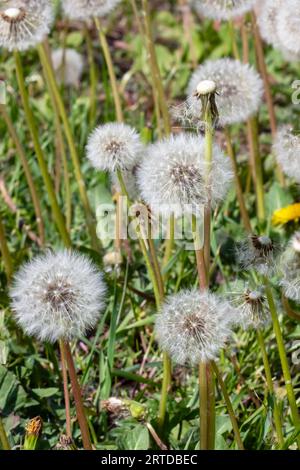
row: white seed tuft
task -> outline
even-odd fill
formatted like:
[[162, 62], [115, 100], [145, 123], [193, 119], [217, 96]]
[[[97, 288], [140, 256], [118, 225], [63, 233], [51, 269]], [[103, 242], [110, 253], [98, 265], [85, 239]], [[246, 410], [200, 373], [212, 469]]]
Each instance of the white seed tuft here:
[[188, 98], [186, 104], [186, 109], [181, 120], [188, 120], [193, 123], [197, 123], [201, 118], [202, 113], [201, 102], [194, 94], [200, 81], [212, 81], [216, 84], [217, 93], [215, 99], [219, 115], [219, 122], [220, 126], [224, 126], [245, 121], [252, 115], [256, 113], [261, 105], [263, 93], [263, 83], [260, 77], [255, 70], [251, 66], [229, 58], [223, 58], [223, 59], [208, 61], [198, 67], [191, 77], [187, 90]]
[[283, 126], [278, 132], [273, 146], [273, 150], [277, 160], [285, 174], [290, 177], [294, 179], [298, 182], [300, 182], [300, 135], [293, 135], [293, 130], [288, 126]]
[[138, 170], [138, 181], [142, 198], [154, 213], [159, 213], [168, 216], [174, 213], [177, 217], [187, 213], [199, 213], [210, 197], [213, 207], [225, 198], [232, 179], [232, 174], [230, 161], [223, 153], [218, 145], [213, 145], [213, 159], [208, 183], [206, 176], [208, 169], [205, 160], [205, 139], [201, 136], [189, 134], [180, 134], [163, 140], [150, 146]]
[[86, 20], [90, 18], [97, 17], [103, 17], [108, 15], [122, 0], [64, 0], [62, 4], [65, 15], [69, 18], [75, 20]]
[[297, 302], [300, 302], [300, 232], [298, 231], [292, 237], [288, 246], [282, 255], [280, 265], [282, 276], [280, 283], [283, 289], [284, 295], [288, 298]]
[[81, 77], [83, 72], [84, 64], [83, 56], [74, 49], [69, 48], [63, 49], [59, 48], [52, 52], [52, 61], [58, 83], [64, 85], [77, 87], [79, 86]]
[[139, 135], [132, 127], [121, 123], [109, 123], [98, 127], [92, 132], [89, 138], [87, 146], [87, 156], [93, 167], [99, 170], [114, 172], [117, 170], [131, 170], [141, 158], [144, 148]]
[[49, 252], [32, 260], [21, 268], [16, 276], [10, 294], [12, 301], [12, 307], [17, 321], [27, 335], [36, 337], [42, 341], [54, 342], [60, 339], [69, 340], [83, 335], [96, 324], [104, 304], [105, 287], [102, 275], [87, 257], [75, 252], [65, 250], [55, 253]]
[[53, 6], [51, 0], [9, 0], [0, 6], [0, 46], [10, 51], [17, 50], [22, 51], [35, 46], [41, 42], [49, 33], [53, 18]]
[[231, 327], [235, 314], [234, 310], [229, 303], [216, 295], [207, 291], [203, 292], [196, 290], [189, 291], [185, 290], [169, 297], [166, 301], [156, 319], [155, 326], [155, 333], [159, 344], [163, 351], [167, 352], [176, 363], [183, 364], [190, 363], [194, 365], [215, 359], [224, 346], [231, 333]]
[[217, 20], [227, 20], [231, 18], [237, 17], [251, 10], [255, 4], [256, 0], [193, 0], [192, 4], [197, 12], [205, 17]]

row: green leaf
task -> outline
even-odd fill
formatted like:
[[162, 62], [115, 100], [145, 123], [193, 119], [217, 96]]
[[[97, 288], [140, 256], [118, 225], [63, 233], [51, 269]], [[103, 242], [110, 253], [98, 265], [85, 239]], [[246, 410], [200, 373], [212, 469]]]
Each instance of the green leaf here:
[[150, 444], [149, 433], [147, 428], [142, 425], [138, 425], [129, 433], [126, 439], [126, 449], [131, 450], [148, 450]]
[[26, 405], [27, 399], [26, 393], [24, 389], [19, 382], [16, 376], [2, 365], [0, 365], [0, 411], [5, 415], [15, 412]]
[[47, 388], [41, 389], [43, 388], [38, 388], [32, 389], [33, 392], [41, 398], [47, 398], [51, 397], [55, 395], [59, 392], [59, 389], [55, 387], [49, 387], [51, 388]]

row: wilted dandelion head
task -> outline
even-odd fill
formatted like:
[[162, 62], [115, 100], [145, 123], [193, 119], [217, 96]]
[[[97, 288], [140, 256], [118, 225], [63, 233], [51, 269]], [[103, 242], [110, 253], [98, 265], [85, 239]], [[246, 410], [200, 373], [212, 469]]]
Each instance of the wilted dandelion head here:
[[288, 126], [283, 126], [278, 132], [273, 146], [273, 150], [277, 160], [285, 174], [290, 177], [295, 179], [298, 182], [300, 182], [300, 136], [294, 134], [292, 129]]
[[196, 10], [202, 15], [209, 18], [217, 20], [227, 20], [231, 18], [237, 17], [252, 9], [256, 1], [257, 0], [193, 0], [193, 4]]
[[105, 287], [101, 274], [88, 258], [80, 254], [66, 250], [55, 253], [49, 252], [36, 258], [23, 266], [17, 274], [10, 294], [12, 301], [12, 307], [18, 323], [29, 336], [36, 336], [39, 340], [54, 342], [60, 339], [72, 339], [85, 334], [87, 330], [94, 327], [98, 319], [104, 304]]
[[144, 147], [141, 142], [139, 134], [130, 126], [120, 123], [109, 123], [98, 127], [90, 135], [87, 146], [87, 156], [94, 168], [113, 172], [117, 170], [131, 170], [138, 162], [142, 154]]
[[237, 316], [235, 320], [236, 324], [240, 326], [245, 329], [252, 328], [258, 329], [264, 327], [269, 322], [270, 318], [270, 314], [267, 299], [262, 289], [251, 289], [247, 288], [247, 289], [235, 296], [232, 301], [233, 306], [235, 307], [237, 312]]
[[237, 255], [240, 266], [244, 269], [253, 269], [263, 275], [267, 275], [273, 272], [276, 266], [276, 256], [278, 248], [274, 242], [270, 237], [262, 235], [263, 236], [251, 235], [242, 243], [238, 246], [237, 251]]
[[68, 18], [76, 20], [85, 20], [94, 17], [103, 17], [109, 14], [122, 0], [64, 0], [62, 5], [65, 14]]
[[190, 122], [195, 125], [201, 120], [202, 110], [201, 102], [195, 95], [199, 82], [206, 80], [212, 80], [216, 85], [217, 92], [215, 96], [215, 100], [219, 115], [219, 125], [224, 126], [235, 123], [246, 121], [249, 117], [257, 112], [262, 101], [263, 89], [263, 84], [261, 79], [253, 67], [247, 64], [243, 64], [239, 61], [227, 58], [216, 60], [210, 60], [199, 66], [193, 74], [190, 80], [187, 91], [188, 97], [185, 107], [182, 111], [182, 116], [177, 112], [177, 117], [183, 121]]
[[4, 47], [10, 51], [15, 50], [25, 50], [36, 45], [41, 42], [49, 32], [53, 17], [53, 8], [51, 0], [12, 0], [10, 1], [0, 2], [0, 47]]
[[282, 276], [280, 283], [283, 289], [284, 295], [288, 298], [297, 302], [300, 302], [300, 231], [298, 231], [292, 237], [288, 246], [284, 252], [282, 256], [280, 265]]
[[83, 72], [84, 64], [83, 56], [74, 49], [68, 48], [64, 49], [60, 48], [52, 51], [52, 61], [58, 83], [70, 86], [78, 87], [79, 85], [81, 76]]
[[206, 362], [215, 358], [223, 347], [231, 332], [231, 326], [234, 314], [232, 306], [226, 301], [207, 291], [203, 292], [196, 290], [194, 291], [181, 291], [180, 293], [170, 296], [166, 301], [156, 319], [155, 326], [156, 337], [161, 348], [169, 354], [174, 361], [180, 364], [192, 363], [194, 366], [200, 362]]
[[300, 39], [299, 35], [300, 27], [300, 21], [299, 0], [284, 0], [280, 6], [277, 18], [277, 30], [279, 39], [284, 47], [290, 51], [296, 54], [300, 54]]
[[209, 181], [206, 179], [207, 168], [205, 160], [205, 141], [203, 137], [190, 134], [180, 134], [166, 139], [150, 146], [147, 154], [141, 163], [138, 173], [138, 181], [142, 198], [153, 211], [168, 215], [174, 212], [178, 217], [182, 214], [199, 210], [206, 204], [210, 196], [213, 206], [223, 200], [226, 195], [229, 186], [232, 180], [232, 175], [230, 162], [217, 145], [213, 145], [213, 159]]

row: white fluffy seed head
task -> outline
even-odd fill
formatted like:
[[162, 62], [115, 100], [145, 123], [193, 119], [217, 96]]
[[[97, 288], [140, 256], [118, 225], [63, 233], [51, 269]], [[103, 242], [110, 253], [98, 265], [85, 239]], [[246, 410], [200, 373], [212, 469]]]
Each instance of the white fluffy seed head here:
[[232, 299], [232, 304], [236, 309], [237, 315], [235, 321], [236, 325], [240, 326], [244, 329], [255, 328], [253, 329], [258, 329], [262, 328], [267, 325], [270, 320], [270, 313], [268, 305], [267, 299], [263, 290], [259, 289], [252, 289], [247, 288]]
[[291, 239], [288, 246], [281, 257], [280, 268], [282, 276], [280, 283], [283, 289], [284, 294], [287, 298], [295, 301], [300, 303], [300, 232], [296, 232]]
[[275, 140], [273, 146], [273, 151], [276, 158], [282, 169], [286, 175], [294, 179], [300, 183], [300, 135], [293, 135], [293, 130], [288, 126], [283, 126], [278, 132]]
[[290, 51], [296, 54], [300, 54], [300, 38], [299, 34], [300, 28], [300, 19], [299, 0], [284, 0], [280, 6], [277, 18], [277, 30], [279, 39], [285, 48]]
[[138, 182], [142, 198], [154, 213], [159, 213], [168, 216], [173, 212], [177, 217], [187, 213], [199, 212], [207, 202], [210, 196], [213, 207], [225, 198], [233, 177], [231, 169], [230, 161], [223, 153], [218, 145], [213, 145], [213, 159], [208, 182], [207, 176], [208, 170], [205, 160], [205, 139], [201, 136], [183, 133], [163, 140], [150, 146], [138, 170]]
[[64, 49], [60, 48], [52, 51], [52, 61], [58, 83], [64, 85], [77, 87], [79, 86], [81, 77], [83, 72], [84, 64], [83, 56], [74, 49], [68, 48]]
[[99, 170], [114, 172], [117, 170], [125, 171], [130, 170], [137, 164], [141, 157], [144, 149], [144, 147], [137, 132], [131, 127], [122, 123], [109, 123], [98, 127], [90, 135], [87, 146], [87, 156], [93, 167]]
[[189, 363], [195, 365], [201, 362], [206, 362], [216, 358], [220, 351], [224, 346], [231, 333], [231, 326], [235, 315], [234, 310], [230, 304], [217, 296], [207, 291], [201, 292], [197, 290], [191, 291], [186, 290], [171, 296], [167, 299], [156, 319], [155, 326], [155, 330], [156, 338], [162, 350], [167, 352], [176, 363], [183, 364]]
[[237, 250], [237, 259], [242, 269], [248, 270], [252, 269], [263, 275], [270, 275], [276, 270], [276, 257], [278, 250], [278, 248], [272, 239], [267, 236], [263, 236], [251, 235], [243, 242], [238, 245]]
[[278, 20], [279, 8], [282, 4], [284, 0], [266, 0], [259, 5], [259, 9], [257, 19], [261, 35], [265, 42], [274, 46], [277, 47], [281, 45], [281, 43], [278, 37], [277, 27], [278, 25]]
[[262, 101], [263, 91], [263, 82], [253, 67], [247, 64], [243, 64], [239, 61], [227, 58], [216, 60], [210, 60], [199, 66], [193, 74], [190, 80], [187, 91], [188, 97], [186, 104], [186, 109], [183, 113], [182, 120], [187, 120], [193, 123], [197, 123], [202, 116], [201, 101], [195, 95], [199, 82], [204, 80], [215, 81], [217, 92], [215, 96], [216, 105], [219, 113], [219, 124], [223, 126], [246, 121], [249, 117], [257, 112]]
[[51, 0], [9, 0], [0, 5], [0, 46], [10, 51], [15, 50], [21, 51], [33, 47], [42, 42], [45, 37], [49, 33], [53, 18], [53, 8]]
[[192, 4], [197, 12], [205, 17], [217, 20], [227, 20], [231, 18], [238, 17], [251, 10], [255, 4], [256, 0], [193, 0]]
[[66, 16], [71, 19], [76, 20], [86, 20], [93, 17], [103, 17], [109, 14], [122, 0], [63, 0], [63, 10]]
[[34, 336], [43, 341], [55, 342], [60, 339], [70, 340], [83, 335], [96, 324], [104, 304], [105, 287], [102, 275], [87, 257], [75, 252], [65, 250], [55, 253], [49, 252], [32, 260], [21, 268], [16, 276], [10, 294], [12, 301], [12, 308], [18, 323], [29, 336]]

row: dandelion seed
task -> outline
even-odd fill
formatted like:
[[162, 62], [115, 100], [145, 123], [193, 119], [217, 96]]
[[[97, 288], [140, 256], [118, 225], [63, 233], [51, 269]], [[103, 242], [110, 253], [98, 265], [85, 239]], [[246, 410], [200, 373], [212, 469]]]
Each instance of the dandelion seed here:
[[259, 13], [257, 16], [257, 20], [259, 27], [261, 35], [265, 42], [272, 45], [276, 47], [282, 47], [281, 41], [279, 39], [277, 30], [279, 9], [283, 2], [283, 0], [265, 0], [260, 6]]
[[263, 93], [263, 82], [253, 67], [247, 64], [243, 64], [239, 61], [227, 58], [216, 60], [208, 61], [198, 67], [191, 77], [187, 91], [188, 96], [184, 110], [181, 109], [182, 117], [176, 112], [177, 116], [181, 121], [191, 123], [197, 127], [201, 121], [202, 109], [201, 103], [194, 94], [200, 81], [207, 80], [212, 80], [216, 85], [217, 92], [215, 96], [215, 100], [219, 115], [219, 122], [220, 126], [224, 126], [245, 121], [252, 115], [256, 113], [261, 105]]
[[267, 275], [272, 273], [276, 269], [275, 257], [277, 253], [278, 249], [276, 245], [270, 237], [266, 236], [262, 236], [250, 235], [247, 240], [239, 245], [237, 249], [237, 255], [240, 266], [244, 269], [253, 269], [263, 275]]
[[114, 172], [117, 170], [126, 171], [130, 171], [137, 163], [140, 159], [144, 150], [144, 146], [141, 142], [139, 135], [132, 127], [121, 123], [110, 123], [98, 127], [93, 131], [89, 138], [87, 146], [87, 156], [93, 167], [99, 170], [104, 170]]
[[17, 50], [22, 51], [35, 46], [41, 42], [49, 33], [53, 18], [53, 8], [51, 0], [12, 0], [0, 5], [0, 47], [4, 47], [10, 51]]
[[155, 327], [155, 331], [156, 337], [161, 348], [169, 354], [174, 361], [180, 364], [190, 363], [195, 365], [201, 362], [207, 362], [216, 358], [220, 351], [224, 346], [231, 333], [231, 327], [234, 316], [234, 310], [230, 304], [217, 296], [207, 291], [202, 292], [198, 291], [183, 291], [168, 298], [161, 311], [156, 318]]
[[297, 302], [300, 302], [300, 233], [298, 230], [293, 236], [290, 241], [289, 245], [283, 254], [281, 260], [280, 266], [283, 277], [280, 282], [283, 289], [284, 295], [288, 298]]
[[65, 15], [69, 18], [75, 20], [85, 20], [94, 17], [103, 17], [109, 14], [122, 0], [64, 0], [62, 4]]
[[84, 335], [86, 331], [94, 327], [99, 317], [104, 304], [105, 286], [101, 275], [89, 259], [77, 253], [65, 250], [54, 253], [50, 252], [35, 259], [21, 268], [15, 278], [14, 285], [10, 293], [12, 301], [12, 306], [17, 322], [29, 336], [35, 336], [42, 341], [54, 342], [60, 339], [69, 340]]
[[294, 179], [298, 182], [300, 182], [300, 136], [294, 134], [292, 129], [288, 126], [283, 126], [278, 132], [276, 138], [274, 142], [273, 148], [274, 154], [279, 164], [281, 165], [282, 169], [286, 175]]
[[247, 288], [247, 289], [233, 297], [231, 302], [233, 306], [237, 312], [237, 316], [235, 320], [236, 324], [240, 326], [245, 329], [252, 328], [259, 329], [267, 325], [270, 319], [270, 313], [267, 300], [263, 290], [259, 289], [251, 289]]
[[52, 61], [58, 83], [70, 86], [79, 87], [80, 79], [82, 75], [84, 66], [84, 61], [82, 55], [75, 50], [70, 48], [64, 49], [57, 49], [52, 52]]
[[204, 137], [188, 134], [180, 134], [166, 139], [150, 146], [147, 154], [143, 160], [138, 171], [138, 180], [141, 196], [154, 213], [159, 213], [169, 216], [173, 213], [178, 217], [186, 213], [193, 213], [201, 211], [203, 205], [207, 204], [208, 198], [210, 198], [213, 206], [222, 201], [225, 197], [232, 180], [232, 175], [230, 161], [217, 145], [213, 145], [213, 160], [211, 168], [210, 184], [206, 181], [207, 165], [205, 161], [205, 141]]
[[243, 14], [252, 9], [255, 4], [256, 0], [193, 0], [194, 7], [197, 12], [205, 17], [217, 20], [226, 20], [243, 15]]
[[300, 40], [299, 33], [300, 27], [300, 23], [299, 0], [285, 0], [280, 7], [279, 12], [277, 17], [278, 21], [277, 28], [278, 36], [281, 42], [286, 49], [296, 54], [300, 54]]

